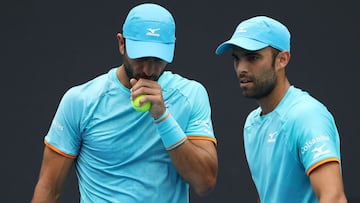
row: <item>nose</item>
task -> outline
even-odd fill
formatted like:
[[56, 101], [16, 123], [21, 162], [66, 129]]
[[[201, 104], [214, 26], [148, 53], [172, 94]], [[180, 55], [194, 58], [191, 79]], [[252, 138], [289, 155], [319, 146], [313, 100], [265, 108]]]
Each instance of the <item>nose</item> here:
[[147, 58], [147, 59], [143, 61], [143, 71], [147, 76], [151, 76], [154, 75], [156, 68], [156, 64], [154, 58]]
[[245, 61], [234, 61], [234, 68], [237, 73], [247, 72], [247, 65]]

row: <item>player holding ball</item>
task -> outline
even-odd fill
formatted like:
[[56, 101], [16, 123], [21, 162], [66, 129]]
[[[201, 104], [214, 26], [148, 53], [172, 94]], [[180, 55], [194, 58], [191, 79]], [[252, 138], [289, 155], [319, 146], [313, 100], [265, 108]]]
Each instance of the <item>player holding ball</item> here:
[[216, 184], [218, 165], [216, 147], [216, 139], [213, 132], [210, 103], [207, 92], [202, 84], [165, 70], [166, 66], [173, 61], [175, 42], [175, 22], [169, 11], [157, 4], [144, 3], [131, 9], [123, 26], [123, 32], [117, 34], [120, 53], [123, 59], [123, 65], [111, 69], [106, 73], [84, 84], [70, 88], [63, 96], [47, 135], [44, 140], [45, 147], [39, 179], [31, 203], [46, 202], [58, 202], [61, 195], [61, 189], [73, 163], [77, 173], [80, 195], [80, 202], [117, 202], [136, 203], [140, 202], [155, 203], [161, 202], [174, 203], [188, 203], [190, 186], [198, 195], [204, 195], [211, 191]]

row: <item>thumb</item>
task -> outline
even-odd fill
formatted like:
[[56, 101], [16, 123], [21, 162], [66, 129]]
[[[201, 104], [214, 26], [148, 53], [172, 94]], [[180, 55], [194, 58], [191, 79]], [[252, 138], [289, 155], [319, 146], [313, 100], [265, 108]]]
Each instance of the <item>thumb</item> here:
[[130, 82], [131, 86], [134, 86], [137, 82], [139, 80], [137, 80], [133, 78], [129, 80], [131, 81]]

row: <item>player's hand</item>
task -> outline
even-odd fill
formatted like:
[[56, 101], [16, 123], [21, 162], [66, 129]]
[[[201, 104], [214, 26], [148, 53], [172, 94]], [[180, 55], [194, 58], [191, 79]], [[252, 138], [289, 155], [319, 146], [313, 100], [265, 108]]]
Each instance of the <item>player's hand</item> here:
[[138, 96], [144, 94], [145, 96], [140, 100], [140, 104], [141, 104], [148, 101], [152, 103], [151, 109], [149, 110], [153, 118], [156, 119], [160, 117], [165, 111], [165, 106], [162, 94], [161, 86], [159, 85], [157, 81], [150, 80], [146, 79], [142, 79], [137, 80], [133, 78], [130, 81], [132, 88], [130, 89], [131, 93], [131, 98], [132, 100], [136, 98]]

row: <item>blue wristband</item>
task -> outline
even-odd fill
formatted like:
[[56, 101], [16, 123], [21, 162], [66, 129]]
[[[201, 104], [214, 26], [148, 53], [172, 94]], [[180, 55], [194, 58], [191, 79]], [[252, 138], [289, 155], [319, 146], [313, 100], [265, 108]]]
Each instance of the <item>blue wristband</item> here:
[[156, 119], [155, 123], [157, 124], [157, 128], [163, 143], [166, 149], [166, 150], [170, 150], [174, 149], [184, 143], [187, 139], [187, 137], [177, 122], [167, 110], [166, 111], [159, 119]]

